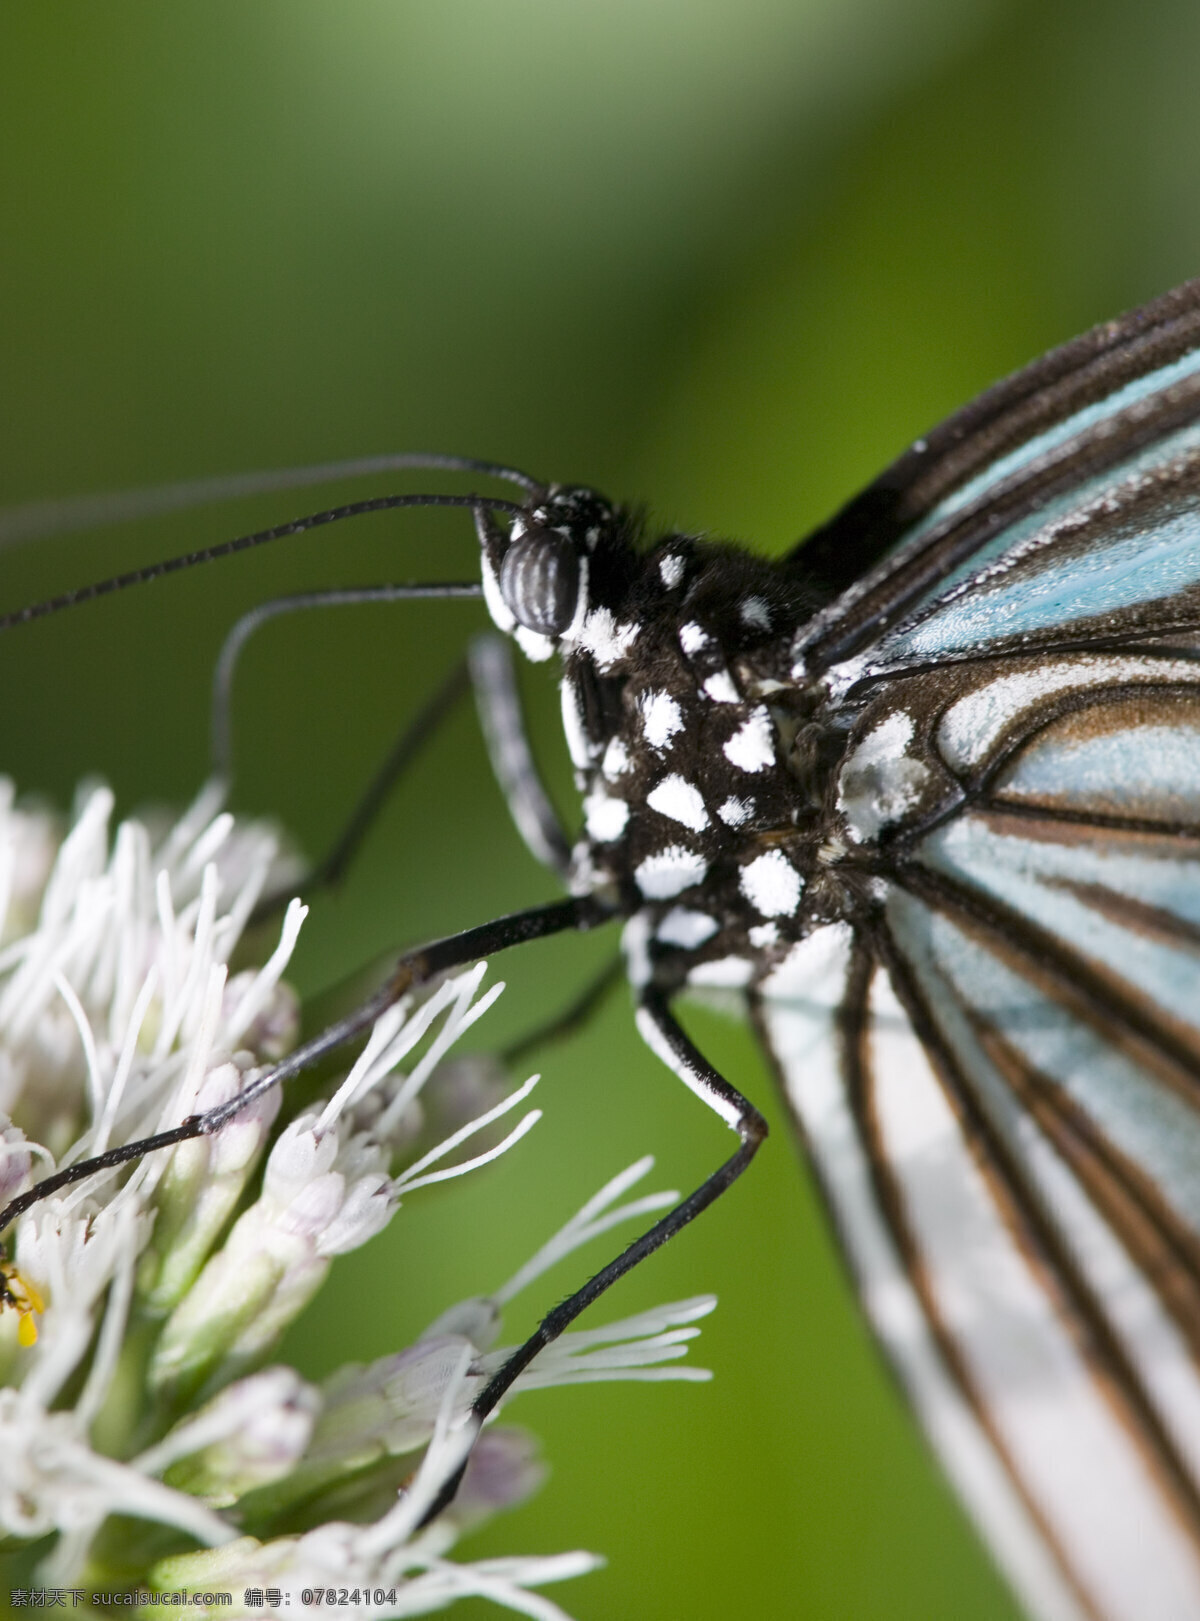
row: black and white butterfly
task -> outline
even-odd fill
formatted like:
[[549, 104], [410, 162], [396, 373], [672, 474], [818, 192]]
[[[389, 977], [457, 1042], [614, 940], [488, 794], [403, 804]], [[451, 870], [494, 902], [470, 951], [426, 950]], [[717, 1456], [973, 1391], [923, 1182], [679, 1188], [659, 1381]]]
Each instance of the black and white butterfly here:
[[[365, 1008], [307, 1044], [232, 1105], [103, 1158], [104, 1165], [221, 1125], [239, 1103], [358, 1033], [413, 980], [534, 936], [620, 920], [640, 1029], [650, 1045], [740, 1137], [735, 1152], [699, 1189], [561, 1306], [478, 1399], [481, 1420], [532, 1356], [609, 1285], [712, 1202], [746, 1167], [766, 1130], [755, 1108], [697, 1052], [670, 1010], [679, 991], [714, 986], [744, 994], [814, 1163], [872, 1323], [949, 1474], [1031, 1614], [1055, 1620], [1196, 1621], [1200, 1595], [1200, 282], [1063, 347], [990, 391], [915, 445], [840, 514], [778, 563], [689, 535], [649, 538], [594, 491], [515, 477], [521, 500], [467, 496], [480, 536], [484, 595], [493, 620], [532, 660], [560, 663], [564, 726], [583, 806], [583, 832], [567, 837], [533, 774], [506, 656], [484, 641], [473, 658], [491, 752], [526, 843], [561, 876], [568, 897], [412, 952]], [[89, 1167], [73, 1166], [0, 1214], [3, 1221]]]

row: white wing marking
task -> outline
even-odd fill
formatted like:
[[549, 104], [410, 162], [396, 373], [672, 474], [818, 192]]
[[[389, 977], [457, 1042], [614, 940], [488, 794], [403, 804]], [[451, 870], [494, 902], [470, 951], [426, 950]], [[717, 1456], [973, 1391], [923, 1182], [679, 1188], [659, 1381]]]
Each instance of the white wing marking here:
[[[1194, 1621], [1200, 1613], [1200, 1559], [1183, 1523], [1177, 1518], [1123, 1409], [1079, 1344], [1078, 1325], [1065, 1311], [1054, 1278], [1001, 1203], [1002, 1192], [975, 1154], [924, 1049], [906, 1022], [886, 975], [876, 975], [870, 1006], [871, 1099], [882, 1159], [888, 1170], [939, 1322], [1017, 1478], [1098, 1613], [1114, 1621]], [[1112, 1281], [1128, 1283], [1132, 1269], [1085, 1200], [1060, 1162], [1054, 1177], [1059, 1216], [1081, 1221], [1069, 1227], [1073, 1249], [1101, 1251]], [[1032, 1128], [1021, 1133], [1029, 1149]]]
[[864, 1306], [946, 1470], [1017, 1591], [1043, 1621], [1085, 1621], [1089, 1611], [1071, 1589], [1032, 1514], [1007, 1473], [978, 1418], [950, 1372], [896, 1246], [874, 1186], [870, 1164], [849, 1100], [836, 1018], [845, 997], [852, 933], [846, 925], [829, 925], [795, 948], [781, 969], [763, 985], [762, 1021], [789, 1100], [805, 1137], [859, 1285]]

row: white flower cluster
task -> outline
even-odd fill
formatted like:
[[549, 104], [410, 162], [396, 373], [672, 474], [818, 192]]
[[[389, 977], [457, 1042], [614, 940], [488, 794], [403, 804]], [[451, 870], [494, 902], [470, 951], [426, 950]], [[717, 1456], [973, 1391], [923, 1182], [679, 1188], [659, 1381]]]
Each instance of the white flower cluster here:
[[[485, 1060], [445, 1061], [448, 1050], [501, 991], [480, 995], [482, 964], [387, 1010], [330, 1100], [297, 1116], [271, 1141], [281, 1097], [270, 1090], [216, 1133], [91, 1176], [32, 1206], [7, 1236], [0, 1309], [0, 1535], [19, 1541], [58, 1537], [33, 1579], [50, 1587], [232, 1589], [225, 1616], [281, 1614], [303, 1589], [364, 1589], [364, 1601], [337, 1614], [421, 1615], [470, 1593], [544, 1621], [564, 1614], [533, 1589], [596, 1565], [588, 1553], [455, 1563], [446, 1554], [463, 1530], [534, 1491], [543, 1474], [528, 1436], [497, 1424], [475, 1439], [469, 1404], [508, 1354], [495, 1348], [503, 1306], [555, 1262], [614, 1225], [665, 1208], [674, 1192], [621, 1200], [651, 1166], [644, 1160], [608, 1185], [499, 1291], [449, 1310], [409, 1348], [369, 1366], [348, 1366], [318, 1387], [267, 1359], [280, 1334], [317, 1290], [334, 1257], [364, 1243], [388, 1222], [403, 1194], [487, 1162], [519, 1140], [539, 1116], [531, 1109], [497, 1142], [537, 1078], [508, 1094]], [[297, 1000], [282, 978], [306, 910], [296, 901], [286, 910], [278, 944], [262, 967], [229, 971], [257, 901], [294, 877], [270, 827], [236, 824], [210, 793], [159, 834], [127, 821], [110, 841], [111, 794], [91, 789], [65, 838], [50, 814], [16, 806], [10, 784], [0, 784], [0, 1206], [51, 1170], [175, 1125], [226, 1100], [296, 1042]], [[702, 1370], [674, 1365], [713, 1301], [707, 1296], [558, 1340], [531, 1364], [511, 1389], [616, 1378], [707, 1378]], [[449, 1509], [422, 1523], [464, 1461], [467, 1472]], [[190, 1551], [162, 1557], [165, 1527]]]

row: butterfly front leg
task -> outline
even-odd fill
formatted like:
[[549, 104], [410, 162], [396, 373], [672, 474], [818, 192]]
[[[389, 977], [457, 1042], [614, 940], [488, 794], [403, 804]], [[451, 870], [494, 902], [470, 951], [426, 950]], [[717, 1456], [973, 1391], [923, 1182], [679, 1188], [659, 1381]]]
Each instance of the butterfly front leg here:
[[485, 633], [472, 640], [469, 653], [469, 666], [480, 722], [492, 768], [520, 836], [534, 858], [564, 879], [569, 875], [571, 843], [545, 788], [533, 757], [516, 681], [511, 644], [503, 635]]
[[639, 1031], [652, 1051], [738, 1135], [739, 1147], [704, 1182], [544, 1318], [535, 1331], [492, 1378], [473, 1404], [474, 1417], [480, 1425], [538, 1353], [560, 1336], [581, 1313], [615, 1283], [675, 1235], [724, 1193], [748, 1166], [768, 1132], [767, 1123], [758, 1110], [703, 1057], [672, 1014], [667, 996], [651, 987], [640, 991], [636, 1018]]

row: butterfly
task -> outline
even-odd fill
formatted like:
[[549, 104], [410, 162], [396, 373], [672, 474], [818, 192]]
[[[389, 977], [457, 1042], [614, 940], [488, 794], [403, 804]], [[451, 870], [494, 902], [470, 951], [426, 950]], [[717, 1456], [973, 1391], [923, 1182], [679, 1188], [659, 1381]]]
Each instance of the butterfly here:
[[[447, 457], [440, 464], [507, 477], [520, 497], [394, 497], [396, 506], [444, 500], [471, 507], [480, 543], [483, 595], [500, 639], [481, 642], [472, 659], [490, 751], [519, 829], [567, 895], [405, 955], [379, 993], [220, 1109], [102, 1157], [92, 1170], [219, 1126], [254, 1095], [361, 1032], [407, 986], [476, 956], [564, 930], [617, 924], [646, 1042], [737, 1135], [737, 1147], [699, 1188], [553, 1311], [475, 1403], [480, 1423], [531, 1359], [614, 1281], [690, 1222], [744, 1172], [766, 1133], [759, 1111], [696, 1048], [672, 1012], [679, 993], [714, 989], [742, 997], [775, 1067], [878, 1337], [944, 1467], [1023, 1602], [1035, 1617], [1179, 1621], [1200, 1616], [1200, 395], [1200, 281], [1077, 339], [991, 389], [917, 443], [838, 515], [779, 562], [688, 534], [648, 537], [630, 515], [593, 491]], [[559, 666], [564, 730], [582, 802], [583, 830], [568, 835], [539, 784], [522, 731], [508, 648]], [[90, 1167], [76, 1165], [13, 1202], [1, 1221]], [[325, 514], [212, 550], [218, 554], [331, 518]]]

